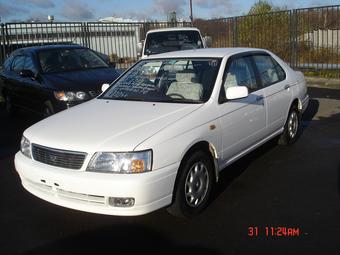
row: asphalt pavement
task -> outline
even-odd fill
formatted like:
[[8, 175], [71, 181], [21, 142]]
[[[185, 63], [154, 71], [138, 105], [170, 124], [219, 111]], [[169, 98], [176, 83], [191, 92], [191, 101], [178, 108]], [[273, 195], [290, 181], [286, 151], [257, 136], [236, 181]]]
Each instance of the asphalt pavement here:
[[3, 110], [0, 110], [0, 254], [146, 254], [311, 254], [340, 254], [340, 90], [309, 86], [311, 101], [303, 120], [303, 131], [298, 141], [292, 146], [277, 146], [274, 139], [224, 170], [209, 207], [200, 215], [191, 219], [174, 218], [163, 209], [143, 216], [133, 217], [120, 217], [92, 214], [60, 207], [46, 202], [37, 198], [25, 191], [14, 168], [13, 157], [18, 150], [22, 131], [35, 122], [39, 121], [39, 117], [22, 112], [11, 118], [7, 117]]

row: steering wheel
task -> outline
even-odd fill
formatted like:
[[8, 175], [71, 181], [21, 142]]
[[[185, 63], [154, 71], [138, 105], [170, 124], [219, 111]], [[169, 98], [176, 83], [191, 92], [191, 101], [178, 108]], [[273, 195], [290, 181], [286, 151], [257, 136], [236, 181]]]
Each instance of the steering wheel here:
[[184, 96], [178, 93], [171, 93], [167, 94], [167, 96], [172, 97], [173, 96], [177, 97], [181, 99], [186, 99]]

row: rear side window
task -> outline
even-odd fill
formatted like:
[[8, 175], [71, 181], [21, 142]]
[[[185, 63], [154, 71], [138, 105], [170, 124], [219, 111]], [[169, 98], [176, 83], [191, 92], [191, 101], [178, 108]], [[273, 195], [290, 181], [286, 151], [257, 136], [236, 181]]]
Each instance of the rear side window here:
[[282, 68], [271, 56], [267, 55], [256, 55], [253, 57], [259, 72], [260, 78], [264, 87], [268, 86], [281, 81], [285, 79], [286, 77], [284, 70]]
[[25, 56], [16, 56], [13, 61], [11, 69], [13, 71], [18, 72], [24, 69]]

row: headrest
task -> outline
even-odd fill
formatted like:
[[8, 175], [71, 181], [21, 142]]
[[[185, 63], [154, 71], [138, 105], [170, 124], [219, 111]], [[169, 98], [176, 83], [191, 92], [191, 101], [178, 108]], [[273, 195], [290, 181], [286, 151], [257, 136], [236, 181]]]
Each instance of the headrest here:
[[189, 72], [177, 72], [176, 74], [176, 78], [177, 82], [194, 82], [194, 81], [196, 77], [195, 73]]

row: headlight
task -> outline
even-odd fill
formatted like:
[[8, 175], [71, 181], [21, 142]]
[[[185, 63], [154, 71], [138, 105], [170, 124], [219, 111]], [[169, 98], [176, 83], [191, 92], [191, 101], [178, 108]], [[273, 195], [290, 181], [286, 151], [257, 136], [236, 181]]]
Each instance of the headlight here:
[[81, 91], [74, 92], [70, 91], [55, 91], [54, 94], [55, 98], [60, 101], [79, 101], [83, 100], [87, 98], [87, 94], [85, 92]]
[[146, 151], [134, 152], [121, 153], [105, 152], [97, 152], [92, 158], [87, 168], [87, 171], [99, 172], [122, 173], [140, 173], [144, 172], [151, 171], [152, 159], [152, 153], [151, 149]]
[[31, 158], [31, 145], [29, 140], [23, 136], [22, 137], [20, 147], [20, 151], [26, 156], [30, 158]]

